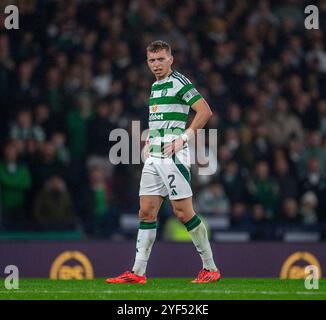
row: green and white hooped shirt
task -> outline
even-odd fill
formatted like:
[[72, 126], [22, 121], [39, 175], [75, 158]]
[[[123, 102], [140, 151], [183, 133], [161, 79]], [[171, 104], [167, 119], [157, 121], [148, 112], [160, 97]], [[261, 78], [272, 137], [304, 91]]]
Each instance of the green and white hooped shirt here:
[[169, 76], [162, 80], [154, 82], [151, 88], [151, 93], [149, 101], [149, 152], [151, 156], [162, 158], [163, 156], [162, 150], [165, 143], [169, 143], [177, 138], [185, 131], [185, 127], [188, 120], [189, 109], [194, 103], [202, 97], [190, 81], [186, 77], [174, 70]]

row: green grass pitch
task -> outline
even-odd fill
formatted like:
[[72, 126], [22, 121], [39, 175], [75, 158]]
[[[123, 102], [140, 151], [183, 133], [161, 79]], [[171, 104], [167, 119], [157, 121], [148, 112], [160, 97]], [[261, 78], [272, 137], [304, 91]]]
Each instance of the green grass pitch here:
[[301, 299], [326, 300], [326, 279], [319, 280], [319, 289], [307, 290], [304, 285], [304, 280], [282, 280], [269, 278], [265, 279], [261, 278], [222, 278], [218, 283], [202, 284], [192, 284], [190, 278], [153, 278], [149, 279], [146, 285], [134, 284], [107, 284], [104, 279], [97, 278], [93, 280], [60, 280], [38, 279], [20, 279], [19, 284], [19, 289], [6, 290], [4, 286], [0, 289], [0, 300], [12, 299], [29, 300], [77, 300], [81, 299], [94, 300], [192, 300], [269, 300], [273, 299], [282, 300], [296, 300]]

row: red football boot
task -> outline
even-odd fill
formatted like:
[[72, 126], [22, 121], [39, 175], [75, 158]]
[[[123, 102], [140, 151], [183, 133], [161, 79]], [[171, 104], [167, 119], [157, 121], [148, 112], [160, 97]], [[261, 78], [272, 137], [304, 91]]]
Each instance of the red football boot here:
[[146, 280], [147, 281], [145, 274], [144, 276], [140, 276], [133, 273], [129, 271], [127, 271], [116, 277], [106, 279], [106, 282], [109, 283], [120, 284], [118, 283], [141, 284], [146, 284]]
[[215, 271], [209, 271], [205, 269], [201, 269], [196, 279], [193, 280], [192, 283], [207, 283], [214, 282], [218, 281], [221, 277], [219, 270]]

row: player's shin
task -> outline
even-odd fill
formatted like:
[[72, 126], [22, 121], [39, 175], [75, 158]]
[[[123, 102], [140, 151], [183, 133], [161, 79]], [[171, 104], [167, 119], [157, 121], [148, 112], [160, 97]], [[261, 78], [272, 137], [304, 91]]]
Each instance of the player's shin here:
[[155, 240], [157, 231], [157, 221], [153, 222], [140, 222], [140, 224], [137, 237], [135, 262], [132, 270], [135, 274], [143, 276], [146, 272], [147, 263], [151, 252], [151, 250]]
[[216, 265], [215, 265], [211, 248], [208, 238], [207, 230], [205, 226], [196, 214], [192, 219], [188, 221], [185, 225], [196, 248], [202, 260], [203, 264], [203, 268], [212, 271], [216, 271], [217, 269]]

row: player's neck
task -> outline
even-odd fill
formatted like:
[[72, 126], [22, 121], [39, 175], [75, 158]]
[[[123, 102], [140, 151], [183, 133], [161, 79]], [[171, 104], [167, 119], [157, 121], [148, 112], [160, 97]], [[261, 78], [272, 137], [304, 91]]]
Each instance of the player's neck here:
[[161, 77], [156, 77], [156, 81], [161, 81], [165, 79], [171, 75], [173, 71], [174, 70], [170, 69], [169, 70], [166, 74]]

